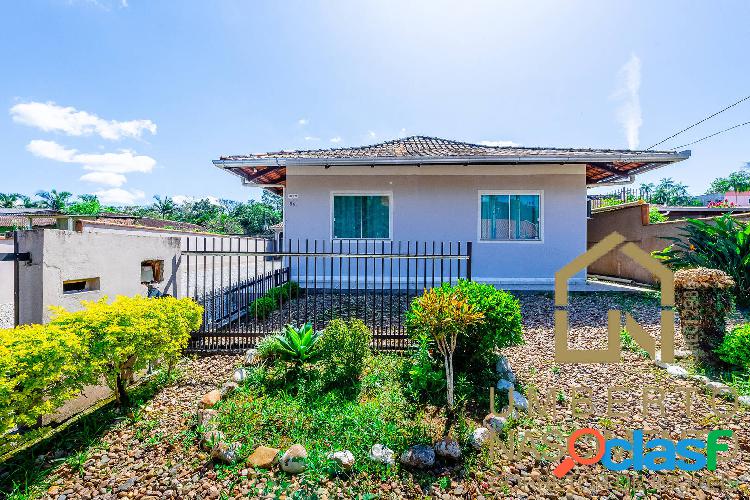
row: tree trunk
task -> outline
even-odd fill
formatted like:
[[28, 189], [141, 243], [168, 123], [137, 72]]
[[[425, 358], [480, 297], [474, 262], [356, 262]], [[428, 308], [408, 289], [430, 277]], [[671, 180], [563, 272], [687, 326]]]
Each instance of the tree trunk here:
[[121, 407], [129, 406], [130, 402], [126, 389], [125, 379], [124, 381], [119, 373], [116, 378], [116, 387], [115, 394], [118, 405]]

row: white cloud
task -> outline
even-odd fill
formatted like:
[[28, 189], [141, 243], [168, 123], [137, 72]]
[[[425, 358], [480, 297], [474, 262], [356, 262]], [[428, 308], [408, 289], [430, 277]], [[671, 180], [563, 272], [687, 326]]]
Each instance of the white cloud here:
[[370, 139], [374, 139], [376, 137], [376, 133], [373, 131], [368, 131], [368, 136]]
[[51, 101], [45, 103], [33, 102], [15, 104], [10, 110], [10, 114], [15, 122], [34, 127], [46, 132], [58, 132], [73, 136], [87, 136], [96, 134], [105, 139], [112, 140], [118, 140], [124, 138], [140, 138], [144, 132], [149, 132], [153, 135], [158, 131], [155, 123], [147, 119], [124, 121], [106, 120], [85, 111], [80, 111], [73, 107], [66, 107], [60, 106]]
[[320, 137], [310, 136], [305, 136], [304, 139], [306, 141], [316, 141], [320, 140]]
[[406, 135], [406, 128], [401, 128], [401, 129], [399, 133], [399, 137], [405, 137]]
[[301, 126], [307, 125], [309, 122], [309, 120], [305, 118], [300, 118], [297, 123]]
[[178, 194], [171, 197], [171, 198], [175, 204], [180, 205], [184, 203], [191, 203], [206, 199], [212, 204], [215, 205], [220, 206], [221, 204], [218, 198], [211, 196], [196, 197]]
[[129, 0], [121, 0], [121, 7], [126, 8], [129, 6], [128, 1]]
[[106, 186], [119, 187], [123, 185], [127, 180], [125, 176], [121, 174], [109, 172], [89, 172], [80, 177], [80, 180]]
[[518, 146], [518, 144], [512, 141], [504, 140], [484, 140], [480, 141], [480, 145], [495, 147], [511, 147]]
[[36, 156], [66, 163], [74, 163], [81, 164], [87, 170], [120, 174], [135, 172], [150, 173], [157, 161], [148, 156], [140, 155], [131, 150], [120, 150], [115, 153], [80, 153], [75, 149], [68, 149], [53, 141], [41, 140], [32, 140], [27, 146], [27, 150]]
[[332, 138], [331, 137], [330, 142], [335, 143], [339, 143], [343, 140], [342, 139], [340, 136], [336, 136]]
[[642, 115], [639, 97], [639, 92], [641, 84], [641, 60], [633, 53], [630, 58], [620, 69], [617, 75], [618, 83], [618, 87], [614, 95], [615, 99], [622, 101], [617, 110], [617, 118], [623, 128], [628, 144], [628, 148], [632, 150], [637, 148], [639, 143], [639, 131], [642, 124]]
[[119, 188], [113, 188], [111, 189], [101, 190], [93, 192], [92, 194], [96, 195], [102, 203], [106, 204], [127, 205], [135, 204], [137, 200], [143, 199], [145, 196], [145, 192], [138, 190], [127, 190]]

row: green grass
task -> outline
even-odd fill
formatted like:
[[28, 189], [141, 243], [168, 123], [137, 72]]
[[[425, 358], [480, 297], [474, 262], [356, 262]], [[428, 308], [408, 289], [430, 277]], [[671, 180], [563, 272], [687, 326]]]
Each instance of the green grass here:
[[632, 337], [626, 329], [622, 329], [620, 333], [620, 340], [622, 348], [628, 351], [632, 352], [636, 354], [640, 357], [645, 359], [649, 357], [648, 352], [639, 345]]
[[[421, 443], [430, 444], [439, 437], [442, 422], [429, 416], [424, 408], [413, 403], [405, 396], [402, 384], [404, 358], [393, 355], [376, 355], [368, 360], [361, 380], [352, 386], [321, 391], [312, 374], [308, 376], [310, 381], [301, 383], [296, 391], [293, 384], [283, 384], [275, 373], [264, 368], [256, 368], [245, 384], [228, 399], [219, 403], [219, 427], [229, 440], [242, 442], [241, 456], [248, 456], [257, 446], [264, 445], [284, 450], [294, 443], [302, 444], [308, 452], [308, 466], [302, 478], [313, 483], [342, 474], [335, 463], [325, 458], [329, 452], [348, 450], [355, 455], [355, 465], [347, 475], [361, 477], [362, 493], [366, 492], [368, 483], [394, 477], [400, 473], [398, 467], [390, 467], [370, 461], [367, 457], [372, 444], [381, 443], [392, 449], [397, 455], [409, 446]], [[454, 434], [470, 433], [469, 428], [460, 421]], [[225, 469], [245, 468], [240, 464]]]

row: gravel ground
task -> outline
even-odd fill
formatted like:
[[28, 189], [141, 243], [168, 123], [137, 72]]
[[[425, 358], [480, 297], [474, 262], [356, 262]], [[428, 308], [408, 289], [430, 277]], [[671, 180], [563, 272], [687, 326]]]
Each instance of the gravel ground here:
[[[731, 429], [736, 435], [734, 458], [720, 452], [716, 472], [623, 474], [605, 470], [601, 465], [577, 466], [561, 480], [551, 474], [557, 462], [538, 461], [526, 452], [514, 459], [497, 455], [480, 462], [471, 477], [451, 481], [446, 490], [423, 489], [407, 477], [402, 481], [381, 484], [378, 490], [381, 498], [423, 497], [456, 498], [624, 498], [647, 496], [653, 498], [748, 498], [750, 475], [749, 413], [743, 409], [732, 415], [732, 403], [710, 398], [695, 382], [671, 378], [650, 361], [630, 352], [623, 352], [623, 363], [554, 366], [553, 303], [551, 294], [522, 294], [526, 344], [506, 350], [521, 385], [565, 393], [555, 406], [557, 414], [521, 419], [520, 429], [529, 434], [535, 429], [558, 429], [566, 432], [585, 427], [608, 429], [621, 436], [628, 429], [657, 429], [677, 440], [684, 429]], [[218, 474], [189, 434], [197, 400], [204, 393], [227, 380], [239, 357], [214, 356], [184, 362], [185, 377], [178, 385], [167, 387], [156, 395], [137, 422], [126, 419], [105, 434], [79, 472], [66, 465], [60, 467], [45, 498], [162, 498], [217, 498], [221, 495], [257, 497], [256, 488], [264, 489], [279, 476], [257, 475], [251, 468], [229, 478]], [[575, 297], [572, 301], [570, 344], [574, 347], [602, 347], [606, 341], [606, 310], [612, 308], [630, 310], [652, 335], [659, 329], [657, 303], [620, 295], [599, 294]], [[593, 410], [591, 415], [574, 414], [570, 404], [573, 387], [589, 387]], [[655, 405], [643, 412], [642, 393], [647, 386], [666, 390], [663, 415]], [[339, 480], [320, 486], [319, 498], [345, 498], [346, 484]], [[613, 407], [621, 416], [607, 416], [607, 386], [619, 386]], [[300, 486], [295, 477], [286, 481], [286, 495]], [[691, 392], [691, 416], [685, 412], [684, 392]], [[683, 347], [678, 333], [677, 348]]]
[[14, 307], [13, 303], [7, 303], [5, 304], [0, 304], [0, 328], [12, 328], [14, 320]]

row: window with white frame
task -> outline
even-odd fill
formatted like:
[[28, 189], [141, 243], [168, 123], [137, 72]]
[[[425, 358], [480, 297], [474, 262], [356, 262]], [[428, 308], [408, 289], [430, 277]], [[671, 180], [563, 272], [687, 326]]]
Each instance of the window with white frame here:
[[391, 207], [390, 196], [382, 194], [333, 194], [333, 238], [340, 239], [390, 239], [390, 211]]
[[480, 241], [541, 241], [541, 195], [537, 193], [533, 194], [493, 193], [480, 193]]

